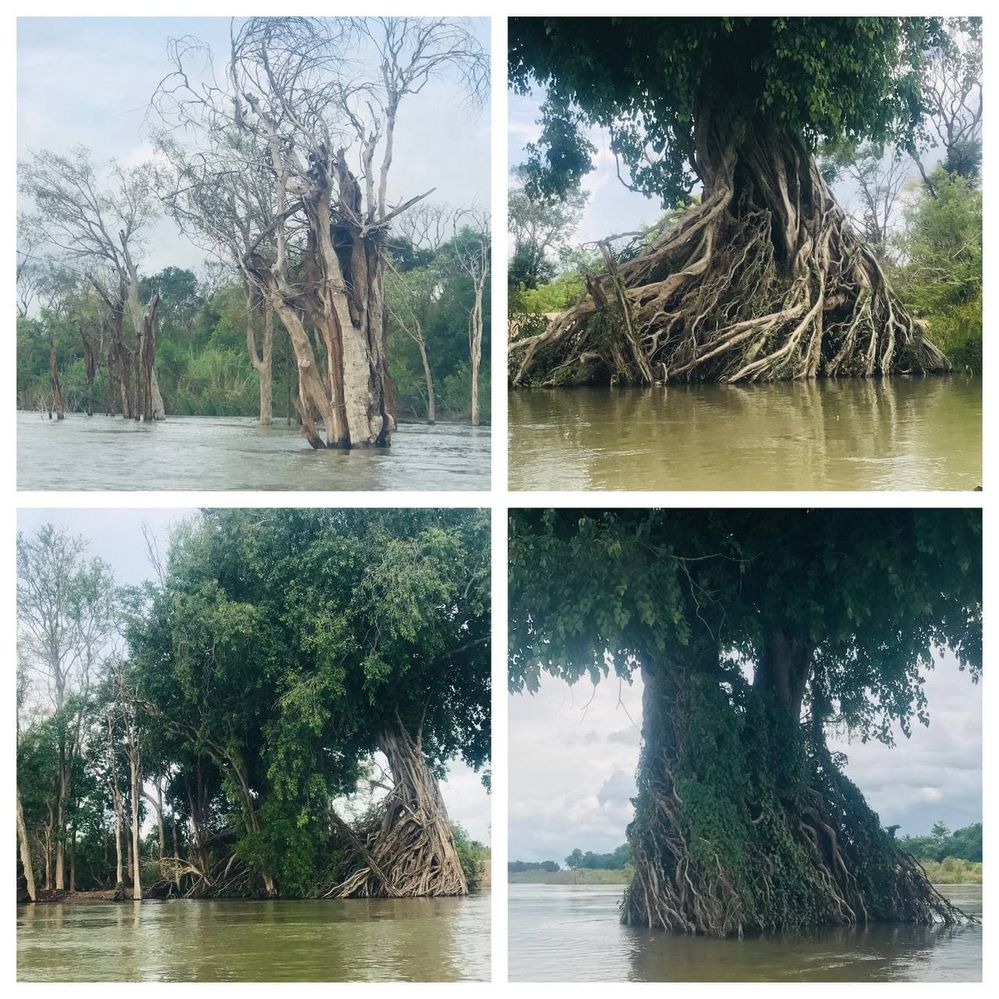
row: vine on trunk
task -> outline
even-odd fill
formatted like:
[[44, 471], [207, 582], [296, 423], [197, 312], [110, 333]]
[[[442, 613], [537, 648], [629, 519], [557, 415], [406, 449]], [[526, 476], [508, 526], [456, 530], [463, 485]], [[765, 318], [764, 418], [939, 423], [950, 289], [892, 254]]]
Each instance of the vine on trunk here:
[[[635, 857], [635, 872], [621, 905], [622, 922], [663, 930], [720, 937], [825, 925], [857, 926], [879, 921], [952, 924], [969, 919], [931, 886], [920, 865], [897, 844], [828, 748], [820, 725], [803, 725], [765, 699], [750, 697], [738, 711], [722, 687], [705, 674], [674, 672], [667, 677], [645, 669], [644, 740], [635, 817], [627, 832]], [[730, 696], [739, 702], [748, 691], [736, 691]]]

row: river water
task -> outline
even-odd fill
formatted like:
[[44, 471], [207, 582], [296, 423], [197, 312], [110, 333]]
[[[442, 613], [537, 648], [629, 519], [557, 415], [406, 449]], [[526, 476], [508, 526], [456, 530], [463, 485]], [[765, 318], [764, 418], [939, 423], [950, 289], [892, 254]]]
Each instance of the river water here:
[[982, 391], [980, 378], [950, 377], [827, 380], [749, 385], [700, 384], [635, 388], [530, 389], [509, 393], [509, 488], [521, 490], [972, 490], [982, 482]]
[[17, 907], [17, 976], [19, 981], [422, 981], [489, 980], [490, 970], [490, 893], [483, 892], [466, 898], [326, 901], [176, 901], [44, 903]]
[[[981, 981], [982, 932], [980, 924], [957, 927], [885, 925], [854, 929], [839, 928], [752, 938], [719, 940], [668, 935], [620, 925], [617, 910], [624, 886], [511, 885], [509, 891], [509, 968], [511, 981]], [[972, 916], [982, 914], [982, 887], [976, 886], [941, 886], [941, 891]]]
[[68, 414], [64, 421], [50, 420], [36, 413], [20, 412], [17, 419], [18, 489], [25, 490], [488, 490], [490, 483], [490, 430], [458, 424], [402, 424], [388, 449], [360, 449], [349, 452], [312, 450], [295, 427], [287, 427], [283, 420], [265, 429], [253, 418], [173, 417], [162, 423], [146, 424], [111, 417]]

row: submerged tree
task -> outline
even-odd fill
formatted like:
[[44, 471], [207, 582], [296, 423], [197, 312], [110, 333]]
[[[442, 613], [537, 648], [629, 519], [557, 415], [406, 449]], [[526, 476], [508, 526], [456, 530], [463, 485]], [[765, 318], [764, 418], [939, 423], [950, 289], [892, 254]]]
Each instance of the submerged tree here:
[[[248, 281], [271, 306], [291, 338], [299, 375], [299, 410], [305, 435], [314, 448], [388, 444], [394, 425], [384, 343], [385, 308], [384, 291], [385, 247], [392, 221], [430, 192], [421, 192], [394, 206], [388, 197], [399, 111], [406, 99], [447, 74], [460, 79], [477, 96], [484, 90], [487, 60], [478, 42], [462, 23], [445, 19], [375, 18], [250, 18], [234, 31], [225, 82], [194, 83], [192, 63], [204, 57], [204, 48], [188, 38], [173, 44], [174, 72], [163, 81], [153, 102], [164, 127], [159, 144], [174, 166], [167, 199], [174, 217], [226, 247]], [[377, 68], [361, 68], [351, 50], [364, 52]], [[325, 425], [325, 441], [316, 427]]]
[[513, 343], [513, 383], [577, 383], [610, 379], [641, 384], [684, 377], [718, 381], [760, 380], [949, 370], [948, 362], [894, 292], [876, 255], [848, 224], [815, 163], [819, 143], [841, 139], [914, 146], [929, 100], [921, 73], [927, 60], [945, 41], [940, 20], [920, 18], [513, 18], [510, 31], [510, 82], [525, 92], [533, 82], [546, 88], [540, 143], [530, 148], [530, 186], [540, 194], [567, 195], [590, 168], [594, 148], [585, 131], [595, 125], [610, 129], [612, 151], [629, 173], [628, 185], [674, 208], [687, 206], [638, 238], [620, 260], [607, 240], [601, 244], [606, 268], [588, 279], [588, 297], [552, 322], [544, 332]]
[[643, 736], [634, 819], [627, 830], [636, 869], [621, 910], [624, 922], [668, 930], [719, 936], [824, 924], [955, 921], [963, 916], [938, 893], [843, 772], [844, 758], [827, 748], [829, 726], [891, 745], [895, 724], [908, 736], [912, 721], [930, 721], [923, 683], [939, 649], [948, 648], [975, 680], [981, 669], [981, 519], [979, 511], [949, 510], [524, 511], [512, 516], [510, 529], [511, 687], [537, 690], [542, 670], [568, 681], [640, 674], [643, 685]]
[[[154, 217], [150, 166], [126, 168], [112, 162], [109, 183], [103, 182], [86, 149], [78, 148], [68, 157], [46, 150], [34, 152], [18, 166], [19, 187], [34, 200], [35, 210], [22, 225], [34, 227], [46, 242], [86, 271], [109, 271], [113, 279], [101, 288], [116, 334], [116, 364], [113, 373], [121, 388], [124, 417], [156, 421], [166, 417], [155, 371], [156, 330], [155, 300], [143, 306], [140, 300], [139, 260], [143, 237]], [[131, 336], [124, 335], [124, 318], [131, 320]]]
[[[152, 590], [129, 632], [136, 700], [189, 775], [212, 789], [197, 812], [221, 814], [221, 828], [198, 819], [199, 848], [186, 864], [199, 894], [444, 895], [467, 890], [438, 782], [448, 760], [459, 754], [476, 768], [485, 765], [489, 754], [488, 524], [484, 516], [463, 511], [213, 511], [175, 537], [163, 585]], [[355, 827], [336, 814], [330, 802], [355, 790], [367, 759], [384, 752], [392, 775], [392, 789], [372, 820]], [[225, 848], [212, 859], [205, 844], [210, 839]]]

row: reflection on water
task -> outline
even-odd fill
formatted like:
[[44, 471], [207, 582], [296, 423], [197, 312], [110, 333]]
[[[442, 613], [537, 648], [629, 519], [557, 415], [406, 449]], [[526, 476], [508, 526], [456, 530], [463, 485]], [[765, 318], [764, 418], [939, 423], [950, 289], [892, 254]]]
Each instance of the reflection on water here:
[[[981, 981], [981, 926], [931, 926], [883, 925], [854, 929], [832, 928], [807, 932], [725, 940], [670, 935], [621, 925], [618, 920], [618, 904], [624, 889], [620, 886], [511, 885], [509, 889], [509, 971], [513, 981]], [[982, 886], [943, 886], [941, 890], [969, 914], [981, 915]]]
[[20, 981], [420, 981], [489, 980], [490, 909], [488, 892], [465, 898], [327, 901], [148, 901], [140, 903], [80, 902], [17, 906], [17, 974]]
[[510, 488], [529, 490], [761, 490], [972, 489], [981, 484], [981, 379], [956, 377], [827, 380], [756, 385], [673, 385], [648, 388], [592, 388], [513, 391], [509, 396]]
[[490, 428], [473, 428], [461, 424], [401, 425], [389, 449], [360, 449], [349, 452], [312, 450], [296, 429], [281, 421], [266, 429], [253, 418], [174, 417], [155, 425], [102, 416], [67, 415], [64, 421], [49, 420], [34, 413], [20, 412], [17, 419], [18, 489], [32, 490], [485, 490], [490, 486]]

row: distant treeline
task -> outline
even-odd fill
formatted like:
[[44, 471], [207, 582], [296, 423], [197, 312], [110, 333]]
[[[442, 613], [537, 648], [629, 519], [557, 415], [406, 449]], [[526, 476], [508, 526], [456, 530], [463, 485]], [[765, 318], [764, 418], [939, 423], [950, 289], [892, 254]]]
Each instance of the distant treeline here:
[[557, 862], [548, 860], [543, 862], [526, 862], [517, 860], [508, 863], [508, 873], [515, 874], [533, 872], [539, 872], [554, 873], [560, 871], [560, 866]]
[[[579, 870], [621, 870], [632, 864], [632, 850], [628, 844], [623, 844], [610, 853], [595, 853], [591, 851], [584, 852], [577, 847], [565, 858], [565, 867], [572, 871]], [[557, 862], [550, 860], [539, 862], [526, 862], [517, 860], [508, 863], [508, 871], [512, 874], [535, 872], [555, 873], [561, 869]]]
[[[404, 421], [422, 421], [428, 417], [428, 378], [433, 384], [436, 419], [468, 420], [471, 410], [471, 376], [468, 334], [469, 313], [476, 297], [473, 283], [453, 260], [472, 236], [461, 230], [435, 249], [417, 248], [400, 235], [389, 248], [390, 272], [387, 282], [387, 349], [396, 413]], [[167, 415], [257, 416], [260, 408], [259, 379], [248, 354], [246, 293], [241, 284], [213, 276], [201, 281], [191, 270], [171, 266], [140, 280], [139, 295], [144, 303], [156, 291], [160, 297], [156, 372]], [[17, 316], [17, 406], [23, 410], [44, 410], [52, 404], [52, 350], [67, 412], [85, 412], [88, 404], [88, 345], [101, 344], [107, 337], [97, 299], [83, 278], [70, 274], [51, 277], [52, 293], [39, 296], [31, 313]], [[273, 342], [273, 418], [297, 420], [293, 401], [298, 392], [297, 365], [287, 336], [277, 323]], [[489, 292], [486, 288], [484, 306], [485, 337], [478, 380], [482, 422], [489, 420]], [[112, 409], [118, 401], [99, 350], [93, 384], [95, 413]]]
[[962, 828], [952, 831], [942, 822], [936, 822], [929, 834], [921, 836], [904, 836], [900, 841], [904, 848], [918, 860], [940, 862], [950, 858], [972, 862], [981, 862], [983, 858], [982, 823], [974, 823]]

